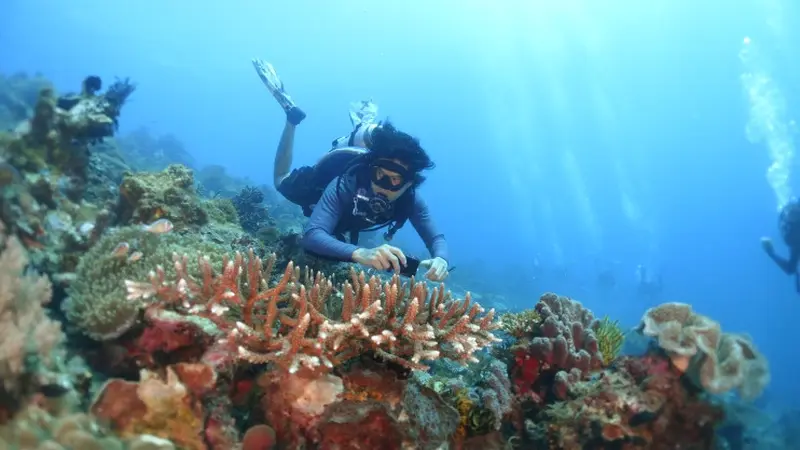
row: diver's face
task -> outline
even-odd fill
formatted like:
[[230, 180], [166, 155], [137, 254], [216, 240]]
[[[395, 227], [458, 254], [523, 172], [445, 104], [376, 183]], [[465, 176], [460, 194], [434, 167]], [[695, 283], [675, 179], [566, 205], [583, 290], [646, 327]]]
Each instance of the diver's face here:
[[[372, 168], [373, 172], [372, 176], [374, 181], [370, 184], [374, 193], [383, 195], [390, 201], [394, 201], [405, 193], [411, 185], [411, 180], [407, 180], [399, 173], [378, 165]], [[393, 158], [392, 162], [408, 170], [408, 166], [399, 160]], [[391, 185], [393, 189], [386, 189], [379, 186], [376, 182], [386, 185]]]

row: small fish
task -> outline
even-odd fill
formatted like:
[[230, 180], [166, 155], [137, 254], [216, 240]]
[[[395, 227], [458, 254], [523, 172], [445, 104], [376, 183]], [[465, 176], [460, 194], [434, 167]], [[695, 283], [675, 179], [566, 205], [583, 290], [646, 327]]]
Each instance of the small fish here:
[[127, 261], [128, 263], [132, 263], [137, 261], [141, 259], [143, 255], [143, 253], [139, 251], [136, 251], [129, 256]]
[[111, 254], [113, 257], [117, 257], [121, 258], [127, 256], [130, 249], [130, 245], [126, 242], [121, 242], [112, 250]]
[[157, 234], [165, 233], [170, 232], [173, 228], [172, 222], [165, 218], [161, 218], [149, 224], [142, 225], [142, 229], [149, 232]]

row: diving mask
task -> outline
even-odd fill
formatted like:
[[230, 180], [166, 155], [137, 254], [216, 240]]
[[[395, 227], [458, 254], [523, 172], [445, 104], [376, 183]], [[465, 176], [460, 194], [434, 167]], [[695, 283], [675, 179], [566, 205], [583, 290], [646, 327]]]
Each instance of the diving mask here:
[[381, 188], [392, 192], [396, 192], [402, 189], [406, 184], [412, 180], [413, 176], [409, 170], [403, 166], [390, 160], [386, 160], [382, 159], [377, 161], [371, 165], [371, 181], [377, 186]]

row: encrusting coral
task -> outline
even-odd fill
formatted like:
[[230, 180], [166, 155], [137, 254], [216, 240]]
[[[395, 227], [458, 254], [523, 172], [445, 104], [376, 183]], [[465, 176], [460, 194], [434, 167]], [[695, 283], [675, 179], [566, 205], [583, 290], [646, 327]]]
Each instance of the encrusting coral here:
[[[306, 274], [306, 284], [299, 283], [301, 273], [290, 263], [277, 283], [269, 289], [265, 276], [269, 278], [274, 254], [264, 271], [261, 260], [251, 252], [246, 256], [238, 254], [232, 259], [224, 257], [221, 274], [215, 274], [209, 258], [201, 254], [198, 262], [199, 272], [191, 273], [188, 257], [174, 255], [175, 278], [169, 281], [163, 268], [158, 267], [147, 282], [126, 280], [130, 300], [156, 298], [155, 306], [207, 317], [229, 331], [227, 341], [243, 359], [256, 363], [272, 363], [291, 372], [304, 371], [323, 373], [351, 358], [370, 351], [378, 357], [412, 369], [427, 369], [423, 361], [446, 357], [464, 363], [474, 361], [475, 352], [497, 341], [492, 332], [496, 327], [493, 310], [482, 316], [483, 309], [467, 297], [461, 301], [453, 301], [442, 286], [429, 291], [426, 284], [413, 281], [402, 284], [397, 276], [384, 284], [377, 276], [367, 279], [364, 273], [352, 272], [351, 281], [342, 285], [343, 307], [338, 319], [326, 316], [326, 300], [334, 291], [333, 283], [321, 274]], [[241, 313], [231, 318], [229, 311]]]
[[721, 421], [723, 415], [721, 409], [707, 402], [698, 391], [686, 391], [681, 380], [681, 374], [662, 356], [649, 356], [642, 358], [623, 358], [615, 362], [614, 366], [601, 372], [592, 379], [576, 383], [573, 390], [579, 394], [574, 398], [548, 405], [538, 420], [529, 420], [525, 425], [530, 438], [536, 444], [526, 448], [559, 448], [568, 449], [591, 448], [610, 448], [668, 450], [680, 448], [701, 450], [713, 447], [715, 425]]
[[[142, 434], [154, 435], [175, 442], [181, 449], [192, 450], [203, 450], [207, 448], [204, 442], [204, 415], [202, 403], [193, 394], [196, 389], [208, 390], [214, 387], [214, 377], [197, 377], [198, 370], [194, 369], [192, 364], [184, 364], [167, 368], [164, 380], [156, 374], [143, 369], [139, 383], [116, 379], [109, 380], [101, 389], [92, 404], [91, 410], [94, 415], [109, 422], [113, 430], [123, 437], [130, 437]], [[202, 385], [196, 382], [202, 379]]]
[[541, 324], [541, 317], [537, 311], [533, 309], [529, 309], [514, 313], [505, 313], [500, 318], [500, 324], [503, 331], [518, 339], [524, 338], [533, 334]]
[[82, 413], [55, 413], [37, 406], [29, 406], [18, 414], [11, 423], [0, 427], [0, 449], [5, 450], [151, 450], [175, 450], [176, 446], [167, 440], [150, 435], [132, 435], [123, 441], [96, 421], [91, 415]]
[[195, 189], [193, 171], [185, 166], [174, 164], [167, 167], [164, 171], [152, 173], [129, 173], [125, 175], [119, 188], [120, 194], [116, 212], [118, 224], [139, 224], [148, 223], [161, 218], [167, 218], [179, 229], [206, 224], [208, 220], [208, 214], [202, 206]]
[[695, 313], [690, 305], [682, 303], [666, 303], [650, 309], [644, 315], [639, 329], [644, 335], [656, 338], [660, 347], [668, 354], [674, 366], [683, 372], [700, 387], [709, 392], [718, 394], [736, 389], [744, 399], [754, 399], [758, 397], [769, 382], [769, 367], [767, 362], [752, 342], [749, 337], [722, 332], [719, 324], [708, 317]]

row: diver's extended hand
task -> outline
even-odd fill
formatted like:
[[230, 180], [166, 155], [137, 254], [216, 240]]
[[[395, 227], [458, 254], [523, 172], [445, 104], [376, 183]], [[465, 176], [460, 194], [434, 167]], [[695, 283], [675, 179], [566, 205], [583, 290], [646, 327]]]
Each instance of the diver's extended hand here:
[[403, 252], [398, 248], [385, 244], [378, 247], [369, 249], [361, 248], [353, 252], [352, 259], [356, 263], [379, 270], [392, 270], [399, 274], [401, 266], [405, 266], [407, 263], [406, 257]]
[[270, 63], [258, 58], [253, 58], [252, 63], [257, 73], [264, 84], [286, 113], [288, 121], [294, 125], [298, 125], [307, 115], [299, 108], [295, 104], [289, 95], [285, 90], [284, 85], [278, 76], [274, 68]]
[[447, 261], [440, 257], [436, 257], [434, 258], [421, 261], [419, 267], [422, 268], [428, 268], [425, 277], [434, 282], [442, 282], [449, 274]]
[[766, 253], [770, 255], [774, 254], [774, 247], [772, 241], [769, 237], [762, 237], [761, 239], [761, 243], [762, 247]]

